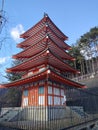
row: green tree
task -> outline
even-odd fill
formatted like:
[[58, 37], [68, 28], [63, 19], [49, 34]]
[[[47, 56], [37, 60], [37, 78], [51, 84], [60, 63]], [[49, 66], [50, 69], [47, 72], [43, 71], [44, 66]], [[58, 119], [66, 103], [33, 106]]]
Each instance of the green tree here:
[[[13, 88], [8, 88], [8, 89], [5, 94], [2, 98], [3, 98], [3, 102], [4, 106], [9, 107], [16, 107], [21, 105], [21, 100], [22, 92], [20, 88], [15, 88], [17, 87]], [[16, 73], [8, 73], [7, 72], [6, 77], [10, 82], [12, 82], [21, 78], [21, 75]], [[13, 60], [12, 66], [15, 66], [19, 64], [21, 62], [17, 60], [15, 60], [14, 62]]]
[[86, 62], [87, 66], [86, 64], [86, 68], [88, 66], [92, 66], [86, 69], [90, 72], [95, 72], [95, 63], [97, 67], [98, 65], [98, 27], [93, 27], [95, 28], [91, 28], [89, 31], [89, 32], [86, 33], [82, 36], [81, 37], [78, 42], [78, 45], [81, 51], [83, 56], [85, 56]]
[[[13, 81], [17, 80], [21, 78], [21, 74], [16, 73], [12, 72], [10, 73], [6, 73], [6, 76], [5, 76], [8, 80], [9, 81]], [[17, 65], [21, 62], [18, 60], [14, 60], [12, 64], [12, 67]]]
[[75, 61], [74, 62], [70, 61], [69, 64], [81, 72], [84, 72], [83, 67], [84, 56], [81, 54], [79, 46], [76, 44], [74, 45], [72, 45], [72, 48], [73, 49], [69, 50], [69, 54], [73, 56], [75, 59]]

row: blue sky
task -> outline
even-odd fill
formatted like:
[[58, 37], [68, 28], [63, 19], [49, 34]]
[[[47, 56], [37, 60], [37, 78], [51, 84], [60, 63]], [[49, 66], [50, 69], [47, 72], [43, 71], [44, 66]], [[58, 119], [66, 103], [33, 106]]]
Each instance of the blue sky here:
[[[12, 63], [11, 57], [14, 53], [15, 54], [20, 51], [20, 50], [16, 48], [16, 45], [21, 41], [19, 38], [19, 34], [27, 30], [34, 25], [41, 19], [43, 18], [44, 12], [46, 12], [52, 20], [64, 34], [68, 36], [69, 38], [67, 42], [70, 46], [71, 45], [76, 42], [76, 40], [80, 38], [80, 36], [87, 32], [93, 27], [98, 26], [98, 0], [4, 0], [4, 6], [3, 8], [6, 13], [7, 23], [5, 27], [3, 29], [1, 35], [0, 33], [0, 37], [7, 37], [6, 41], [4, 42], [0, 51], [0, 82], [4, 82], [6, 80], [2, 77], [5, 75], [4, 71], [5, 71], [7, 67], [11, 67], [11, 61]], [[2, 0], [0, 0], [0, 6], [1, 8], [1, 4]]]

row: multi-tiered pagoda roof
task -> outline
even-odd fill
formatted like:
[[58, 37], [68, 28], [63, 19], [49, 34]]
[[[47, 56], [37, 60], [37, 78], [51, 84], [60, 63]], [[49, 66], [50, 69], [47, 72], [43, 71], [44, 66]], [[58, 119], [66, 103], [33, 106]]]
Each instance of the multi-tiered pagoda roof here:
[[24, 41], [18, 44], [17, 47], [21, 48], [24, 50], [19, 53], [12, 56], [12, 58], [20, 60], [21, 62], [20, 64], [13, 67], [7, 69], [6, 71], [10, 73], [17, 73], [22, 74], [22, 78], [19, 80], [14, 81], [10, 83], [0, 85], [2, 86], [0, 87], [18, 87], [22, 85], [30, 83], [39, 81], [40, 80], [45, 80], [47, 79], [56, 81], [61, 82], [70, 86], [75, 86], [73, 87], [81, 88], [85, 87], [85, 86], [79, 83], [73, 81], [66, 77], [64, 74], [68, 73], [72, 74], [71, 73], [75, 74], [79, 73], [79, 72], [66, 63], [68, 62], [66, 61], [70, 60], [73, 62], [75, 59], [65, 51], [71, 49], [71, 47], [67, 44], [65, 42], [68, 38], [65, 34], [58, 29], [58, 28], [52, 21], [46, 13], [45, 16], [34, 26], [20, 36], [20, 37], [24, 39]]

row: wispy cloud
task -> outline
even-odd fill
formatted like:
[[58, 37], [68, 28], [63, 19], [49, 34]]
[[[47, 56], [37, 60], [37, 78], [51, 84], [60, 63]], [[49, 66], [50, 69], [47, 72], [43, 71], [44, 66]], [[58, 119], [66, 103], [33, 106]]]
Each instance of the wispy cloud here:
[[6, 62], [11, 58], [9, 57], [0, 57], [0, 64], [4, 64]]
[[20, 34], [24, 33], [24, 29], [22, 24], [18, 24], [17, 26], [12, 28], [10, 31], [11, 36], [15, 41], [16, 42], [20, 42], [21, 38], [20, 40]]

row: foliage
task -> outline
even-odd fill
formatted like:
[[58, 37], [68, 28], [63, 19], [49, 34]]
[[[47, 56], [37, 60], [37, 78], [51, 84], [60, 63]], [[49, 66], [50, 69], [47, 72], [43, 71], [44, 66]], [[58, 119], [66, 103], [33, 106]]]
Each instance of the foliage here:
[[[14, 107], [22, 105], [21, 104], [21, 99], [22, 93], [20, 88], [15, 88], [17, 87], [13, 88], [9, 88], [3, 96], [2, 98], [1, 96], [1, 101], [3, 98], [3, 103], [5, 107]], [[17, 80], [21, 78], [21, 75], [16, 73], [17, 74], [13, 73], [7, 73], [6, 78], [11, 82]], [[14, 61], [13, 62], [12, 66], [18, 65], [20, 62], [21, 61], [16, 60]]]
[[98, 27], [93, 27], [95, 28], [91, 28], [89, 32], [85, 33], [83, 36], [82, 35], [78, 42], [78, 45], [81, 50], [82, 51], [84, 56], [85, 56], [86, 59], [91, 59], [91, 58], [96, 56], [96, 52], [98, 51], [98, 44], [97, 46], [98, 38]]
[[94, 65], [93, 65], [94, 63], [97, 64], [98, 54], [98, 27], [93, 27], [95, 28], [91, 28], [90, 31], [81, 36], [79, 40], [73, 45], [72, 44], [72, 48], [69, 52], [74, 58], [75, 56], [76, 62], [72, 63], [74, 64], [71, 63], [69, 63], [77, 69], [81, 71], [79, 72], [83, 72], [81, 73], [83, 74], [94, 71]]
[[70, 51], [69, 49], [69, 54], [73, 56], [75, 58], [75, 62], [72, 62], [72, 60], [69, 64], [74, 67], [78, 70], [81, 70], [81, 64], [83, 59], [84, 61], [84, 58], [80, 52], [80, 50], [79, 46], [75, 45], [72, 45], [72, 49]]
[[[20, 74], [11, 72], [12, 73], [7, 73], [5, 77], [10, 81], [13, 81], [17, 80], [21, 78], [21, 75]], [[17, 65], [21, 62], [18, 60], [14, 60], [12, 64], [12, 67]]]

